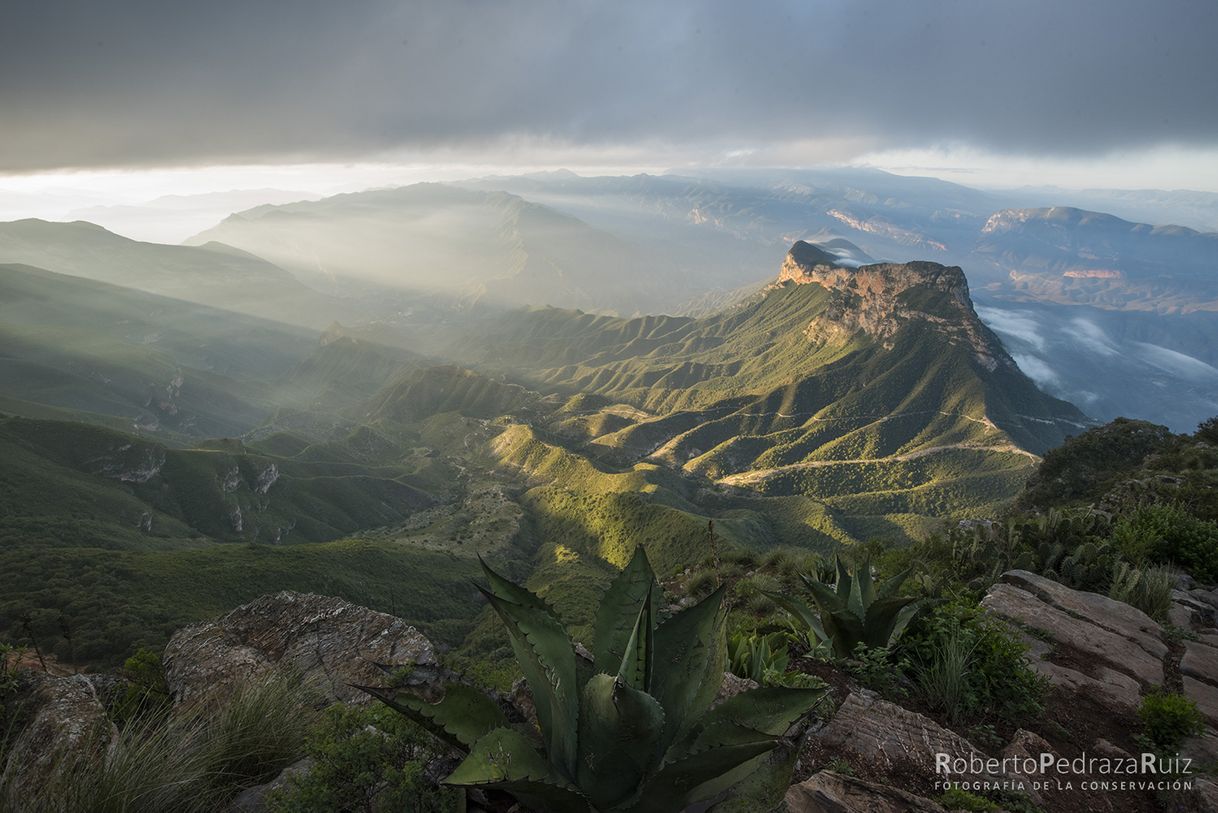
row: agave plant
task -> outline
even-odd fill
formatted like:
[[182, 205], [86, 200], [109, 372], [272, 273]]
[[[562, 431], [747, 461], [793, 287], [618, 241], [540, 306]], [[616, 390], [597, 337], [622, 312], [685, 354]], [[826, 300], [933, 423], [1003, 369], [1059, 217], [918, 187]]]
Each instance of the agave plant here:
[[701, 602], [661, 622], [656, 611], [662, 593], [642, 547], [603, 595], [595, 622], [592, 663], [578, 655], [557, 614], [543, 599], [482, 565], [490, 587], [481, 590], [506, 627], [515, 656], [533, 695], [537, 716], [536, 730], [513, 727], [498, 704], [476, 689], [461, 684], [449, 685], [439, 703], [430, 703], [404, 690], [360, 687], [418, 723], [467, 756], [444, 782], [450, 785], [502, 790], [529, 806], [556, 813], [674, 813], [697, 801], [722, 794], [750, 773], [786, 730], [824, 696], [821, 689], [760, 688], [737, 695], [711, 709], [723, 676], [726, 654], [722, 587]]
[[828, 641], [837, 657], [844, 658], [853, 656], [859, 644], [872, 648], [884, 648], [894, 643], [911, 621], [929, 603], [926, 599], [898, 596], [897, 592], [909, 573], [908, 569], [877, 586], [874, 582], [869, 564], [866, 560], [853, 573], [849, 571], [838, 557], [836, 585], [831, 585], [806, 575], [800, 577], [812, 595], [816, 610], [800, 599], [777, 593], [765, 592], [768, 597], [799, 620], [818, 641]]
[[738, 676], [753, 680], [760, 684], [772, 682], [786, 671], [789, 661], [785, 634], [781, 632], [765, 634], [736, 632], [728, 638], [728, 662], [730, 671]]

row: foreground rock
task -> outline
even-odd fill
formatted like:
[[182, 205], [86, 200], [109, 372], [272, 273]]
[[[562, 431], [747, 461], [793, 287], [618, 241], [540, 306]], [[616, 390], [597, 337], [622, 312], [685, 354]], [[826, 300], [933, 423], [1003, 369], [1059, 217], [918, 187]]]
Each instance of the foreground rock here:
[[788, 813], [942, 813], [945, 809], [937, 803], [899, 789], [825, 770], [814, 775], [804, 782], [789, 787], [784, 799]]
[[1038, 646], [1038, 640], [1030, 640], [1036, 668], [1056, 686], [1070, 691], [1101, 696], [1109, 703], [1127, 710], [1137, 708], [1143, 689], [1164, 685], [1164, 660], [1169, 650], [1163, 639], [1163, 628], [1139, 609], [1098, 594], [1073, 590], [1056, 582], [1025, 571], [1009, 571], [990, 590], [982, 603], [987, 610], [1048, 642], [1048, 646]]
[[246, 680], [276, 669], [286, 671], [314, 684], [332, 700], [365, 703], [369, 698], [349, 684], [381, 685], [386, 679], [377, 664], [410, 671], [409, 683], [424, 685], [433, 683], [439, 669], [433, 645], [419, 631], [398, 618], [331, 597], [290, 592], [265, 595], [215, 620], [184, 628], [173, 635], [164, 653], [167, 686], [178, 704], [225, 691]]
[[936, 755], [943, 754], [966, 761], [983, 752], [962, 736], [942, 727], [929, 718], [882, 699], [875, 692], [860, 690], [851, 693], [827, 725], [811, 736], [822, 754], [846, 759], [868, 776], [881, 776], [892, 782], [908, 780], [922, 785], [937, 779], [960, 781], [1008, 780], [1033, 797], [1031, 784], [1014, 775], [996, 776], [980, 773], [961, 772], [941, 777], [936, 775]]
[[107, 746], [116, 733], [92, 682], [84, 675], [60, 676], [26, 671], [24, 675], [29, 684], [25, 689], [34, 715], [13, 742], [2, 775], [11, 783], [10, 794], [18, 798], [25, 798], [22, 788], [36, 788], [46, 784], [54, 775], [60, 761], [73, 755], [88, 753]]

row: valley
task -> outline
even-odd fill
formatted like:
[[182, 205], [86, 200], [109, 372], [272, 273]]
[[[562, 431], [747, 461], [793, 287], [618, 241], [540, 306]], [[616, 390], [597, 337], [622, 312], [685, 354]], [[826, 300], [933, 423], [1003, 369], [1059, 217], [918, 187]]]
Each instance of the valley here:
[[[391, 608], [455, 648], [476, 628], [475, 604], [459, 608], [479, 556], [525, 578], [578, 623], [591, 622], [586, 598], [644, 538], [663, 573], [702, 557], [709, 534], [729, 548], [828, 551], [878, 538], [901, 544], [931, 532], [947, 517], [990, 517], [1016, 495], [1042, 453], [1091, 423], [1079, 410], [1038, 391], [975, 313], [961, 269], [929, 263], [866, 265], [805, 242], [796, 242], [770, 285], [730, 307], [700, 317], [618, 317], [557, 308], [435, 307], [428, 317], [369, 319], [319, 330], [23, 265], [4, 265], [8, 417], [0, 424], [5, 615], [10, 635], [22, 618], [53, 641], [62, 622], [76, 630], [70, 654], [63, 639], [53, 646], [57, 656], [103, 662], [220, 606], [274, 587], [343, 593], [371, 607]], [[195, 570], [208, 576], [164, 604], [165, 587]]]
[[[601, 179], [551, 176], [355, 194], [237, 213], [184, 247], [139, 243], [92, 226], [26, 221], [0, 227], [0, 636], [33, 635], [58, 659], [101, 666], [162, 640], [174, 629], [266, 592], [283, 589], [333, 594], [409, 619], [463, 662], [480, 663], [499, 645], [469, 584], [482, 559], [536, 589], [581, 631], [593, 622], [596, 594], [642, 540], [661, 575], [679, 574], [714, 552], [829, 554], [870, 545], [903, 546], [939, 534], [959, 521], [986, 521], [1007, 511], [1045, 454], [1127, 402], [1181, 422], [1210, 406], [1208, 311], [1166, 315], [1038, 298], [1038, 289], [997, 284], [992, 261], [978, 265], [979, 281], [950, 261], [965, 232], [911, 244], [907, 235], [940, 222], [896, 219], [931, 200], [980, 213], [1000, 202], [964, 189], [864, 176], [816, 176], [817, 190], [758, 191], [746, 217], [737, 180]], [[845, 240], [804, 218], [813, 199], [841, 226], [842, 194], [875, 208]], [[1138, 363], [1166, 388], [1192, 382], [1173, 399], [1125, 392], [1120, 380]], [[944, 261], [886, 262], [874, 257], [925, 249]], [[780, 240], [801, 221], [813, 223], [822, 241]], [[903, 223], [900, 239], [876, 238], [882, 220]], [[850, 183], [893, 184], [861, 199]], [[1110, 384], [1086, 377], [1096, 363], [1108, 364]], [[475, 245], [457, 236], [468, 231], [496, 236]], [[957, 231], [985, 222], [953, 215]], [[699, 216], [676, 226], [691, 199]]]

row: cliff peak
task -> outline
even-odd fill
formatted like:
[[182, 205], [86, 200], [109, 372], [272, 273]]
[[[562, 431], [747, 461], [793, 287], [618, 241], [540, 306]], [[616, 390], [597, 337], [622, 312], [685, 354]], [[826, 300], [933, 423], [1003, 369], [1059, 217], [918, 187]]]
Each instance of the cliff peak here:
[[830, 291], [832, 298], [828, 307], [809, 324], [805, 334], [813, 341], [843, 340], [861, 331], [890, 347], [892, 338], [902, 326], [915, 322], [927, 323], [954, 339], [963, 339], [971, 346], [979, 363], [991, 371], [1001, 364], [1014, 365], [997, 339], [980, 320], [973, 307], [965, 274], [961, 268], [927, 261], [900, 263], [876, 263], [852, 268], [837, 264], [837, 258], [817, 245], [798, 240], [786, 254], [776, 286], [816, 284]]

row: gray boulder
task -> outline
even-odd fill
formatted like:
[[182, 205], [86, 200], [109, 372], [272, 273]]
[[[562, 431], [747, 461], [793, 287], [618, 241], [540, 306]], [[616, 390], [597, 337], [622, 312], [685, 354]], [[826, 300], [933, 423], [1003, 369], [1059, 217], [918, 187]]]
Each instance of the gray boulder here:
[[429, 640], [413, 627], [398, 618], [332, 597], [288, 592], [263, 596], [230, 612], [216, 620], [183, 628], [174, 634], [166, 648], [164, 662], [168, 686], [177, 704], [227, 691], [247, 679], [276, 670], [288, 672], [317, 687], [328, 699], [359, 703], [370, 699], [349, 684], [380, 685], [386, 680], [376, 663], [410, 671], [410, 684], [431, 685], [439, 672], [435, 651]]
[[23, 672], [28, 684], [24, 691], [33, 711], [32, 716], [11, 745], [3, 770], [9, 793], [20, 799], [23, 795], [22, 788], [34, 788], [43, 785], [55, 775], [61, 760], [107, 748], [117, 733], [109, 718], [93, 684], [85, 675], [58, 676], [40, 672]]
[[1011, 571], [1002, 575], [1002, 581], [991, 588], [982, 603], [987, 610], [1048, 642], [1050, 647], [1040, 647], [1034, 666], [1055, 685], [1073, 691], [1100, 695], [1109, 703], [1129, 710], [1137, 707], [1142, 689], [1164, 685], [1164, 660], [1168, 653], [1161, 626], [1144, 613], [1131, 606], [1099, 594], [1073, 590], [1049, 579], [1024, 571]]

